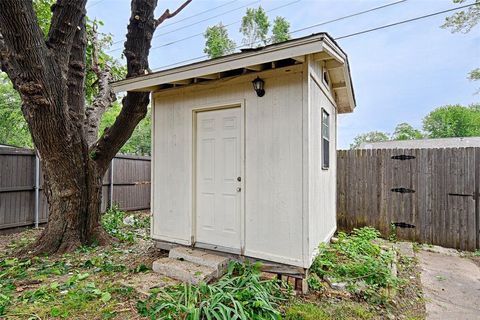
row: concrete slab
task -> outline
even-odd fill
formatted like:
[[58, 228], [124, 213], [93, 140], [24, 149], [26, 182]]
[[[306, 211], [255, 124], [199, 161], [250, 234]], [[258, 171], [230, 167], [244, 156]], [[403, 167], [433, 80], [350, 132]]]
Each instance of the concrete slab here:
[[414, 258], [415, 256], [415, 254], [413, 248], [413, 244], [410, 242], [397, 242], [394, 244], [394, 248], [399, 252], [401, 256], [409, 258]]
[[152, 270], [155, 272], [166, 276], [183, 282], [187, 282], [193, 284], [197, 284], [201, 282], [205, 282], [208, 283], [216, 277], [218, 270], [214, 268], [196, 264], [188, 261], [182, 261], [177, 259], [167, 258], [162, 258], [153, 262]]
[[175, 247], [170, 250], [169, 254], [169, 258], [185, 261], [211, 268], [215, 269], [216, 273], [215, 277], [221, 277], [226, 271], [228, 264], [230, 260], [226, 257], [218, 255], [213, 254], [200, 249], [195, 249], [184, 247]]
[[457, 250], [452, 248], [447, 248], [439, 246], [433, 245], [423, 244], [422, 246], [422, 250], [430, 252], [437, 253], [444, 255], [453, 256], [459, 256], [460, 254], [461, 253]]
[[422, 250], [417, 253], [421, 268], [421, 280], [424, 291], [424, 297], [426, 302], [427, 320], [441, 320], [456, 319], [469, 320], [480, 319], [480, 268], [468, 259], [453, 254], [448, 250], [437, 250], [440, 252], [433, 252]]

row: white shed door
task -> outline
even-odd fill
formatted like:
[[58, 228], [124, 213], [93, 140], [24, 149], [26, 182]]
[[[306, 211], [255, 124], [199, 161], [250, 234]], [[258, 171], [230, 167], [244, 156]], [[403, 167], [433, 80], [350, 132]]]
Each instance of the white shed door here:
[[241, 120], [241, 108], [229, 108], [197, 113], [196, 190], [196, 242], [227, 248], [240, 249], [241, 239], [240, 233], [241, 201]]

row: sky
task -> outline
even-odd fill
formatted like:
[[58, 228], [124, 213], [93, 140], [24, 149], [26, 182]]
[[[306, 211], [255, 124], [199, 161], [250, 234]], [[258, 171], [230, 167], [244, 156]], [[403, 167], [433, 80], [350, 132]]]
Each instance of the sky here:
[[[417, 21], [340, 40], [337, 42], [348, 55], [357, 105], [354, 113], [339, 115], [338, 126], [338, 149], [348, 148], [354, 137], [362, 133], [373, 131], [392, 133], [397, 124], [406, 122], [421, 129], [423, 117], [436, 107], [448, 104], [459, 104], [466, 105], [480, 102], [480, 94], [474, 95], [480, 85], [467, 79], [468, 72], [480, 65], [480, 25], [467, 34], [454, 33], [440, 27], [451, 12]], [[247, 7], [257, 8], [260, 4], [266, 11], [271, 21], [277, 16], [283, 16], [290, 22], [292, 31], [394, 2], [399, 0], [213, 0], [194, 0], [182, 12], [159, 27], [155, 33], [150, 54], [150, 66], [152, 70], [185, 64], [205, 59], [203, 51], [205, 40], [202, 35], [207, 27], [221, 22], [226, 25], [230, 36], [237, 44], [241, 44], [242, 37], [239, 31], [240, 21]], [[304, 36], [318, 32], [327, 32], [334, 38], [431, 13], [457, 7], [451, 0], [408, 0], [388, 7], [350, 18], [294, 33], [293, 38]], [[101, 32], [112, 34], [114, 43], [109, 54], [120, 59], [130, 13], [130, 0], [89, 0], [87, 7], [88, 15], [91, 19], [96, 18], [104, 22]], [[157, 17], [166, 9], [175, 10], [184, 0], [158, 0]], [[466, 4], [474, 2], [466, 0]]]

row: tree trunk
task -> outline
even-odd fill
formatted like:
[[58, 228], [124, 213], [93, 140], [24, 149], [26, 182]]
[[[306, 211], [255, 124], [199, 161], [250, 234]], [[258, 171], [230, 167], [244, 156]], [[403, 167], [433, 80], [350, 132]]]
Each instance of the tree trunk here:
[[[93, 108], [101, 108], [96, 111], [86, 111], [84, 90], [86, 45], [85, 6], [87, 0], [58, 0], [52, 8], [52, 16], [50, 30], [46, 41], [38, 25], [31, 1], [0, 0], [0, 67], [9, 77], [22, 99], [22, 110], [32, 136], [38, 155], [42, 161], [45, 183], [45, 190], [49, 208], [49, 222], [36, 243], [25, 250], [35, 253], [61, 253], [70, 251], [82, 245], [96, 243], [103, 245], [111, 239], [100, 225], [102, 188], [103, 177], [112, 159], [131, 135], [140, 120], [146, 116], [149, 99], [149, 93], [128, 92], [122, 102], [123, 106], [120, 114], [111, 128], [107, 128], [102, 136], [95, 142], [103, 110], [115, 99], [109, 81], [108, 69], [102, 70], [94, 63], [100, 84], [98, 100], [93, 103]], [[179, 13], [192, 0], [188, 0], [172, 13], [167, 9], [158, 20], [153, 17], [158, 0], [131, 0], [131, 15], [124, 52], [127, 60], [127, 77], [142, 75], [149, 70], [148, 59], [153, 34], [159, 24]]]
[[[89, 160], [85, 166], [80, 158], [71, 157], [69, 161], [79, 169], [75, 171], [59, 173], [54, 167], [56, 178], [52, 179], [48, 164], [43, 159], [44, 167], [45, 187], [44, 187], [49, 209], [49, 221], [55, 221], [48, 224], [35, 244], [25, 250], [36, 253], [45, 253], [50, 254], [67, 252], [77, 248], [82, 245], [96, 244], [101, 245], [108, 244], [112, 238], [105, 232], [100, 223], [101, 213], [102, 188], [104, 171], [99, 171], [94, 162]], [[88, 158], [85, 153], [82, 158]]]

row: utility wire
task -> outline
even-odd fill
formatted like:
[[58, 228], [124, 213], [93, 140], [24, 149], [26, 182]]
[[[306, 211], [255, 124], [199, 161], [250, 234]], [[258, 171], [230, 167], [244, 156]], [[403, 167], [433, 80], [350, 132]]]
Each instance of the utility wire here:
[[88, 9], [95, 6], [104, 1], [106, 0], [100, 0], [92, 4], [87, 6], [86, 9]]
[[[302, 31], [316, 27], [332, 23], [349, 18], [357, 16], [385, 8], [391, 6], [399, 4], [408, 1], [406, 0], [402, 0], [394, 2], [388, 4], [375, 7], [362, 11], [344, 16], [316, 24], [303, 28], [294, 30], [288, 34], [293, 34]], [[194, 61], [199, 59], [208, 57], [208, 55], [205, 55], [185, 60], [172, 64], [165, 65], [152, 70], [154, 71], [165, 68], [188, 62]], [[166, 46], [174, 43], [179, 41], [183, 41], [185, 39], [179, 39], [179, 40], [166, 44], [152, 48], [151, 50]], [[235, 46], [234, 50], [243, 47], [243, 45]], [[185, 38], [186, 39], [194, 37], [195, 35]], [[255, 44], [256, 44], [262, 41], [256, 41]]]
[[389, 24], [374, 28], [368, 29], [353, 33], [342, 36], [335, 38], [335, 40], [338, 40], [347, 38], [379, 30], [411, 22], [431, 17], [445, 13], [458, 10], [476, 5], [478, 5], [477, 3], [473, 3], [471, 4], [462, 6], [455, 8], [444, 10], [421, 16], [405, 20]]
[[394, 2], [390, 3], [376, 7], [362, 11], [344, 16], [330, 20], [316, 24], [290, 32], [290, 34], [291, 34], [299, 32], [316, 27], [328, 24], [346, 19], [361, 15], [388, 7], [402, 3], [408, 1], [406, 0], [401, 0]]
[[[167, 32], [161, 33], [154, 36], [151, 38], [154, 39], [160, 37], [160, 36], [169, 34], [179, 30], [185, 29], [195, 25], [215, 18], [220, 17], [224, 15], [244, 8], [255, 4], [261, 2], [261, 0], [257, 0], [252, 2], [245, 5], [243, 5], [234, 9], [229, 10], [213, 16], [211, 16], [202, 20], [197, 21], [193, 23], [185, 25]], [[120, 50], [122, 50], [122, 47], [121, 47], [106, 51], [109, 53], [114, 52]], [[118, 43], [123, 41], [124, 40], [120, 40], [112, 44]]]
[[[339, 40], [359, 35], [379, 30], [399, 25], [419, 20], [446, 13], [450, 12], [455, 11], [477, 5], [475, 2], [471, 4], [462, 6], [455, 8], [440, 11], [425, 15], [419, 16], [414, 18], [408, 19], [385, 25], [374, 28], [368, 29], [353, 33], [334, 38], [334, 40]], [[154, 71], [174, 66], [180, 64], [197, 60], [203, 58], [208, 57], [208, 55], [204, 55], [199, 57], [189, 59], [172, 64], [166, 65], [153, 69]], [[311, 26], [309, 27], [303, 28], [303, 30], [309, 29]], [[290, 33], [298, 32], [296, 30]]]
[[[213, 8], [197, 13], [194, 15], [188, 16], [179, 20], [175, 19], [175, 21], [167, 24], [166, 25], [162, 25], [157, 28], [157, 30], [163, 29], [171, 26], [172, 25], [176, 24], [189, 19], [196, 17], [205, 13], [213, 11], [220, 8], [231, 4], [238, 1], [239, 0], [235, 0], [228, 2]], [[124, 37], [123, 39], [112, 42], [112, 45], [123, 42], [124, 41]], [[104, 0], [99, 0], [102, 1]]]
[[[204, 31], [199, 33], [195, 34], [179, 39], [166, 43], [151, 48], [151, 51], [164, 47], [172, 45], [176, 43], [184, 41], [195, 37], [202, 36], [204, 35]], [[266, 13], [267, 13], [286, 7], [302, 1], [303, 0], [296, 0], [280, 6], [271, 9], [266, 11]], [[237, 20], [239, 21], [232, 22], [228, 24], [224, 25], [224, 27], [228, 27], [235, 24], [239, 23], [243, 20]], [[405, 1], [407, 0], [402, 0]]]

